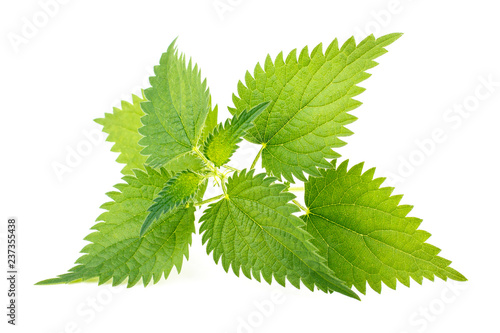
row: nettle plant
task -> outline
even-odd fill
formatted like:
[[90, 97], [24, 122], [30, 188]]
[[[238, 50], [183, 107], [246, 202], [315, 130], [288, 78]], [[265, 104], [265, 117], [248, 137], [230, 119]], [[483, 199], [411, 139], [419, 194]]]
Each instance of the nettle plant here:
[[[117, 162], [124, 163], [124, 182], [116, 185], [117, 190], [106, 194], [113, 200], [101, 206], [106, 211], [99, 216], [81, 256], [67, 273], [38, 284], [53, 284], [95, 280], [101, 285], [111, 279], [113, 286], [126, 282], [130, 288], [142, 280], [144, 286], [168, 276], [174, 266], [180, 271], [195, 232], [195, 210], [209, 204], [200, 220], [200, 232], [208, 253], [227, 271], [231, 268], [234, 274], [285, 285], [287, 280], [298, 289], [301, 283], [311, 290], [318, 289], [328, 293], [335, 292], [359, 299], [352, 286], [365, 295], [366, 284], [379, 293], [383, 283], [394, 290], [398, 281], [409, 287], [411, 278], [421, 285], [423, 278], [465, 281], [466, 277], [450, 267], [450, 261], [438, 256], [440, 249], [425, 242], [431, 234], [418, 228], [422, 220], [408, 215], [413, 206], [399, 204], [402, 195], [391, 195], [394, 188], [382, 187], [383, 178], [374, 178], [375, 169], [363, 170], [363, 163], [348, 168], [348, 161], [338, 162], [340, 155], [332, 149], [346, 145], [340, 138], [353, 134], [346, 126], [357, 119], [348, 113], [362, 104], [354, 98], [365, 90], [356, 85], [370, 76], [366, 71], [378, 64], [373, 60], [385, 53], [385, 47], [399, 38], [401, 34], [389, 34], [377, 39], [370, 35], [357, 45], [352, 37], [341, 46], [334, 40], [323, 53], [321, 43], [310, 54], [306, 46], [298, 56], [295, 49], [285, 58], [281, 52], [274, 61], [268, 55], [263, 66], [257, 64], [253, 75], [247, 71], [244, 83], [238, 82], [237, 95], [233, 95], [234, 107], [228, 109], [233, 117], [217, 125], [217, 106], [213, 107], [206, 80], [202, 80], [199, 68], [176, 51], [175, 40], [163, 55], [142, 97], [133, 96], [133, 103], [122, 102], [122, 108], [97, 120], [114, 144], [112, 151], [120, 153]], [[240, 171], [228, 164], [242, 138], [262, 147], [249, 168]], [[290, 185], [297, 180], [303, 182], [305, 207], [298, 202]], [[221, 189], [222, 194], [203, 200], [209, 179]], [[266, 173], [256, 174], [254, 168], [260, 158]]]

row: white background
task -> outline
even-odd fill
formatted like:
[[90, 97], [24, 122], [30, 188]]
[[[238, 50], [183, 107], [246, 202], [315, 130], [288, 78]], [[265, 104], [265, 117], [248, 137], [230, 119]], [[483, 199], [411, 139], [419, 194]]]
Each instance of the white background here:
[[[498, 330], [498, 289], [499, 180], [498, 163], [500, 83], [499, 9], [495, 1], [366, 0], [362, 1], [220, 0], [232, 10], [217, 12], [214, 0], [182, 1], [66, 1], [45, 23], [39, 1], [2, 1], [0, 10], [1, 158], [0, 217], [2, 221], [2, 271], [5, 266], [6, 219], [12, 215], [19, 219], [19, 326], [8, 328], [8, 332], [133, 332], [141, 331], [198, 332], [237, 332], [240, 325], [250, 325], [240, 332], [461, 332]], [[352, 113], [360, 119], [348, 127], [356, 133], [339, 152], [354, 163], [365, 161], [367, 167], [376, 166], [378, 176], [400, 176], [389, 181], [405, 196], [402, 202], [415, 205], [411, 215], [423, 218], [422, 228], [434, 234], [428, 241], [443, 249], [441, 255], [454, 261], [451, 265], [469, 278], [467, 283], [424, 282], [407, 288], [399, 284], [396, 291], [384, 287], [381, 296], [370, 290], [360, 303], [342, 296], [265, 284], [225, 273], [205, 252], [198, 234], [181, 274], [173, 273], [168, 280], [146, 288], [139, 286], [127, 290], [89, 284], [50, 286], [33, 286], [38, 281], [65, 272], [78, 257], [86, 236], [114, 184], [119, 183], [121, 166], [114, 161], [118, 155], [110, 151], [111, 143], [92, 144], [88, 154], [59, 179], [53, 168], [54, 163], [64, 164], [70, 150], [86, 144], [85, 131], [101, 130], [93, 121], [147, 85], [147, 79], [162, 53], [177, 35], [179, 49], [199, 63], [224, 120], [238, 81], [269, 53], [273, 55], [322, 42], [327, 46], [335, 36], [342, 42], [352, 35], [365, 36], [371, 32], [378, 36], [392, 32], [406, 33], [380, 58], [371, 78], [360, 84], [368, 90], [358, 97], [364, 104]], [[0, 283], [1, 326], [6, 327], [6, 281]], [[256, 150], [248, 143], [240, 154], [235, 165], [243, 167], [242, 158], [250, 162]], [[35, 20], [40, 27], [37, 32], [23, 37], [23, 26]], [[274, 292], [281, 295], [281, 301], [263, 311], [254, 302], [269, 305]], [[428, 144], [435, 130], [445, 133], [440, 143]], [[14, 35], [26, 39], [16, 47], [10, 42]], [[498, 82], [488, 91], [481, 80]], [[426, 155], [416, 142], [427, 142]], [[455, 112], [459, 106], [468, 112], [462, 116]]]

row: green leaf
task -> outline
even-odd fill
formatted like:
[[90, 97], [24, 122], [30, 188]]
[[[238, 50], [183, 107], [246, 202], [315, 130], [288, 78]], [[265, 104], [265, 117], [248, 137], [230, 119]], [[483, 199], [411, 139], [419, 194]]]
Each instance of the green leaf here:
[[394, 189], [389, 187], [380, 188], [385, 178], [373, 179], [375, 168], [362, 173], [363, 163], [354, 166], [348, 172], [347, 167], [348, 162], [345, 161], [337, 167], [332, 163], [332, 169], [321, 171], [321, 177], [311, 177], [305, 184], [305, 202], [309, 212], [301, 218], [306, 222], [307, 229], [314, 237], [313, 244], [319, 248], [321, 254], [327, 258], [329, 267], [349, 286], [354, 285], [363, 295], [366, 291], [366, 282], [376, 291], [381, 293], [381, 282], [395, 290], [397, 280], [408, 287], [410, 283], [410, 277], [421, 285], [423, 277], [433, 281], [435, 276], [445, 280], [449, 278], [459, 281], [465, 281], [466, 277], [448, 266], [451, 262], [438, 256], [440, 249], [424, 242], [431, 236], [428, 232], [418, 229], [422, 219], [407, 216], [413, 207], [408, 205], [399, 205], [402, 195], [390, 196]]
[[218, 121], [218, 107], [216, 104], [215, 107], [209, 111], [205, 124], [202, 131], [202, 136], [200, 142], [204, 142], [213, 131], [217, 125]]
[[191, 152], [197, 146], [202, 134], [203, 128], [210, 109], [210, 96], [207, 87], [206, 80], [202, 82], [200, 72], [197, 66], [192, 64], [191, 59], [186, 67], [185, 55], [178, 55], [174, 41], [160, 59], [160, 65], [155, 67], [155, 76], [150, 78], [152, 87], [145, 90], [145, 95], [148, 101], [141, 104], [142, 108], [145, 113], [141, 120], [144, 125], [138, 130], [144, 137], [139, 142], [144, 148], [141, 153], [148, 156], [147, 163], [151, 166], [156, 168]]
[[332, 150], [346, 144], [339, 137], [352, 135], [351, 131], [345, 127], [357, 119], [348, 113], [362, 104], [352, 98], [365, 90], [356, 85], [371, 75], [365, 71], [377, 65], [374, 59], [385, 53], [384, 47], [399, 38], [402, 34], [390, 34], [376, 39], [371, 35], [358, 44], [350, 37], [339, 50], [337, 39], [333, 41], [323, 54], [321, 43], [309, 54], [307, 46], [302, 50], [297, 61], [296, 50], [292, 51], [284, 61], [282, 52], [278, 55], [274, 62], [268, 54], [263, 69], [259, 63], [255, 68], [253, 77], [248, 71], [245, 77], [245, 85], [240, 81], [238, 85], [238, 96], [233, 95], [234, 108], [230, 110], [234, 115], [265, 101], [271, 101], [270, 105], [255, 121], [255, 127], [249, 130], [244, 139], [264, 146], [262, 153], [262, 164], [269, 174], [293, 182], [293, 175], [302, 181], [306, 179], [303, 172], [316, 176], [320, 175], [318, 168], [330, 168], [327, 160], [341, 156]]
[[[113, 113], [106, 113], [104, 118], [94, 119], [98, 124], [103, 125], [103, 132], [108, 133], [107, 141], [115, 143], [111, 150], [120, 153], [117, 159], [117, 162], [126, 164], [122, 171], [123, 174], [129, 174], [133, 175], [132, 169], [140, 169], [145, 170], [144, 166], [147, 157], [140, 153], [144, 147], [138, 144], [139, 140], [143, 137], [138, 131], [142, 124], [140, 119], [144, 114], [139, 104], [146, 100], [132, 94], [132, 104], [126, 101], [121, 102], [121, 109], [117, 108], [113, 108]], [[199, 171], [205, 168], [203, 161], [193, 153], [189, 153], [172, 160], [163, 167], [169, 171], [176, 172], [187, 170]], [[217, 105], [213, 110], [209, 112], [208, 116], [203, 128], [201, 140], [205, 140], [213, 130], [217, 124]]]
[[114, 107], [112, 113], [106, 113], [104, 118], [95, 119], [95, 122], [103, 126], [103, 132], [108, 133], [107, 141], [115, 143], [111, 149], [111, 151], [120, 153], [116, 161], [125, 165], [121, 173], [126, 174], [133, 175], [132, 168], [144, 169], [144, 164], [147, 156], [141, 155], [140, 151], [144, 148], [137, 143], [142, 137], [137, 130], [142, 126], [140, 119], [144, 113], [139, 104], [145, 100], [145, 99], [132, 94], [132, 104], [126, 101], [121, 101], [121, 109]]
[[163, 168], [174, 173], [175, 173], [187, 170], [198, 171], [204, 170], [206, 167], [205, 163], [193, 152], [190, 152], [175, 159], [171, 160], [163, 166]]
[[322, 257], [317, 254], [317, 249], [310, 243], [311, 235], [303, 229], [304, 223], [292, 214], [298, 211], [296, 206], [289, 203], [295, 196], [288, 192], [283, 192], [285, 185], [272, 183], [277, 179], [273, 177], [265, 177], [265, 174], [253, 175], [253, 170], [248, 172], [245, 170], [230, 177], [227, 184], [227, 194], [225, 198], [209, 206], [200, 220], [203, 243], [207, 243], [207, 254], [212, 252], [216, 264], [221, 259], [223, 267], [227, 272], [231, 266], [234, 273], [239, 276], [240, 268], [245, 276], [260, 281], [261, 276], [270, 284], [273, 277], [280, 285], [285, 285], [286, 278], [295, 287], [300, 288], [300, 280], [309, 289], [314, 290], [314, 286], [326, 292], [336, 291], [357, 299], [356, 294], [335, 277], [332, 271], [327, 268]]
[[153, 204], [148, 209], [149, 213], [143, 224], [139, 235], [142, 237], [155, 220], [161, 217], [161, 215], [169, 212], [179, 206], [187, 205], [185, 204], [194, 197], [199, 187], [203, 177], [191, 171], [183, 171], [174, 176], [168, 181], [155, 199]]
[[84, 239], [92, 242], [83, 248], [81, 252], [85, 254], [77, 260], [77, 266], [73, 267], [69, 272], [56, 278], [39, 282], [38, 284], [52, 284], [76, 282], [99, 278], [99, 285], [111, 279], [114, 286], [118, 285], [128, 278], [128, 287], [134, 286], [141, 278], [145, 286], [153, 279], [154, 283], [159, 282], [163, 273], [167, 278], [174, 265], [180, 273], [184, 257], [188, 258], [188, 251], [194, 230], [194, 207], [186, 208], [182, 207], [160, 217], [151, 227], [143, 237], [139, 237], [139, 230], [148, 213], [147, 209], [153, 204], [153, 200], [157, 195], [171, 176], [164, 168], [158, 172], [146, 166], [146, 171], [134, 170], [135, 176], [124, 176], [126, 183], [114, 186], [120, 191], [107, 193], [114, 200], [101, 206], [107, 210], [97, 218], [98, 222], [92, 229], [97, 230], [89, 235]]
[[[169, 161], [168, 163], [164, 165], [164, 168], [175, 173], [187, 170], [198, 172], [206, 169], [205, 163], [198, 157], [196, 153], [192, 152], [180, 156], [179, 157]], [[202, 131], [202, 136], [200, 141], [204, 141], [208, 136], [214, 129], [217, 124], [218, 109], [216, 104], [213, 110], [210, 111], [208, 115]]]
[[269, 103], [265, 102], [254, 107], [248, 111], [246, 110], [236, 115], [231, 119], [226, 120], [225, 124], [220, 124], [208, 137], [201, 149], [201, 152], [206, 156], [208, 160], [212, 161], [217, 168], [227, 163], [232, 155], [238, 147], [238, 143], [242, 140], [242, 136], [253, 126], [253, 122], [257, 116], [259, 116]]

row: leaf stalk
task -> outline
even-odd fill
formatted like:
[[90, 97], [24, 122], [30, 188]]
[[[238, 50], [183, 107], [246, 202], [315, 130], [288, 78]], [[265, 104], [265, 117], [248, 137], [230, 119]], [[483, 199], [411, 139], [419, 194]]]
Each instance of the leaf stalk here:
[[210, 203], [219, 199], [225, 196], [225, 194], [220, 194], [220, 195], [210, 198], [200, 202], [194, 204], [194, 206], [201, 206]]
[[305, 207], [301, 205], [298, 201], [294, 199], [294, 200], [291, 201], [303, 211], [307, 214], [309, 213], [309, 210]]
[[256, 164], [260, 157], [264, 148], [267, 146], [265, 145], [267, 144], [263, 143], [261, 148], [258, 153], [253, 162], [251, 165], [250, 169], [254, 169], [256, 165]]

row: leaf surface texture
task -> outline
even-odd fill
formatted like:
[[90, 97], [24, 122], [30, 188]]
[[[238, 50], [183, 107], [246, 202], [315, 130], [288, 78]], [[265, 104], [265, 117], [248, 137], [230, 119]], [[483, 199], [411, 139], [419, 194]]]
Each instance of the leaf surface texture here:
[[348, 112], [362, 104], [353, 98], [365, 90], [356, 85], [371, 76], [366, 71], [378, 64], [373, 60], [386, 52], [385, 47], [397, 39], [401, 34], [390, 34], [376, 39], [371, 35], [356, 45], [354, 38], [350, 38], [339, 48], [336, 38], [323, 53], [322, 43], [315, 47], [310, 55], [306, 46], [297, 57], [295, 49], [284, 59], [281, 52], [274, 61], [268, 55], [263, 67], [258, 63], [252, 75], [247, 71], [244, 84], [240, 81], [238, 85], [238, 96], [233, 95], [234, 108], [230, 109], [233, 114], [237, 114], [262, 102], [271, 101], [269, 106], [255, 121], [255, 127], [249, 130], [245, 138], [251, 142], [264, 145], [262, 153], [262, 166], [266, 169], [268, 174], [294, 182], [293, 176], [305, 182], [304, 172], [319, 177], [318, 168], [330, 168], [328, 160], [341, 156], [331, 149], [346, 145], [340, 138], [353, 134], [346, 126], [357, 119]]
[[147, 167], [145, 171], [135, 170], [135, 176], [127, 176], [123, 178], [126, 183], [116, 185], [117, 191], [107, 193], [112, 200], [101, 207], [107, 210], [97, 218], [98, 223], [91, 228], [95, 230], [84, 239], [91, 242], [80, 251], [85, 254], [76, 261], [77, 265], [64, 274], [56, 278], [42, 281], [37, 284], [54, 284], [75, 282], [98, 278], [100, 284], [112, 279], [113, 285], [117, 285], [128, 279], [128, 287], [134, 286], [142, 277], [143, 284], [148, 285], [152, 278], [155, 284], [163, 275], [167, 277], [174, 266], [180, 271], [183, 263], [184, 257], [188, 258], [188, 251], [194, 231], [194, 207], [187, 208], [181, 207], [161, 216], [153, 224], [143, 237], [138, 236], [141, 226], [148, 213], [148, 208], [171, 176], [164, 168], [159, 172]]
[[466, 281], [464, 276], [450, 267], [450, 261], [438, 256], [440, 249], [425, 242], [431, 235], [427, 232], [419, 229], [422, 219], [407, 216], [413, 206], [399, 205], [402, 195], [391, 195], [394, 188], [380, 187], [385, 178], [373, 179], [375, 168], [362, 173], [363, 164], [358, 164], [348, 170], [346, 160], [337, 167], [333, 164], [331, 169], [321, 170], [321, 177], [311, 177], [305, 185], [305, 202], [309, 212], [301, 218], [306, 222], [307, 229], [314, 237], [313, 244], [319, 248], [321, 255], [327, 258], [328, 266], [349, 286], [354, 285], [360, 292], [365, 293], [367, 281], [371, 288], [380, 293], [382, 282], [394, 290], [397, 280], [408, 287], [411, 278], [420, 284], [424, 278], [434, 281], [434, 275], [444, 280], [448, 278], [460, 281]]
[[201, 219], [202, 224], [200, 230], [203, 234], [203, 242], [207, 244], [207, 253], [213, 252], [214, 261], [221, 261], [224, 269], [228, 271], [230, 267], [237, 276], [241, 270], [248, 278], [253, 277], [260, 282], [261, 276], [270, 284], [273, 277], [279, 284], [284, 285], [286, 280], [296, 287], [300, 288], [300, 280], [308, 288], [313, 290], [314, 286], [326, 292], [336, 291], [357, 299], [356, 294], [335, 277], [332, 271], [327, 268], [322, 257], [317, 254], [317, 250], [310, 242], [311, 236], [303, 229], [304, 223], [292, 214], [298, 211], [297, 207], [289, 203], [295, 196], [288, 192], [284, 192], [285, 186], [281, 184], [274, 184], [275, 178], [261, 174], [254, 176], [253, 170], [247, 173], [244, 169], [241, 173], [235, 173], [227, 182], [227, 197], [211, 205], [205, 212]]

